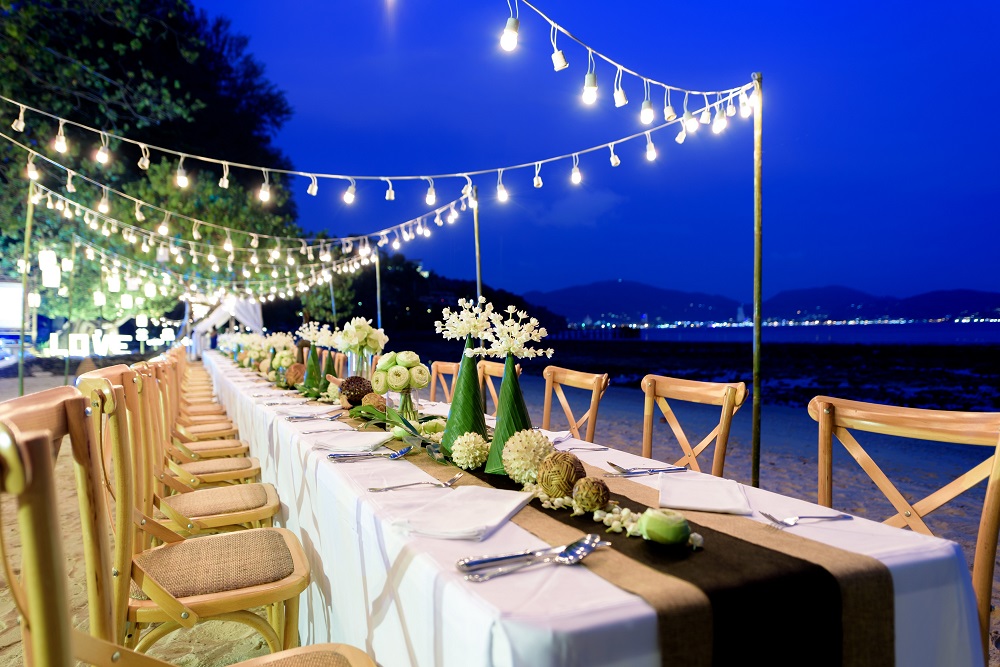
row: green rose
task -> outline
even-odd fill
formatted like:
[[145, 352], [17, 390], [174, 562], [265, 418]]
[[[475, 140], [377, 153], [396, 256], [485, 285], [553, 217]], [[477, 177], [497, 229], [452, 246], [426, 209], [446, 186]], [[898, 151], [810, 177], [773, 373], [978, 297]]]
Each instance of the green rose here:
[[687, 542], [691, 534], [691, 529], [685, 517], [678, 512], [672, 510], [648, 508], [640, 517], [637, 523], [637, 528], [644, 539], [664, 544], [682, 544]]
[[[386, 371], [397, 363], [397, 354], [394, 352], [390, 352], [381, 356], [375, 368], [380, 371]], [[384, 393], [377, 390], [377, 393]]]
[[411, 368], [418, 365], [421, 362], [419, 357], [414, 351], [403, 351], [396, 354], [396, 364], [397, 364], [406, 368]]
[[384, 370], [376, 370], [371, 379], [373, 391], [378, 394], [385, 394], [388, 390], [388, 373]]
[[409, 369], [410, 385], [412, 389], [420, 389], [426, 387], [429, 383], [430, 377], [430, 373], [427, 367], [423, 364], [419, 364]]
[[398, 365], [390, 368], [387, 372], [387, 382], [389, 389], [396, 391], [400, 391], [409, 387], [410, 375], [409, 370], [405, 367]]

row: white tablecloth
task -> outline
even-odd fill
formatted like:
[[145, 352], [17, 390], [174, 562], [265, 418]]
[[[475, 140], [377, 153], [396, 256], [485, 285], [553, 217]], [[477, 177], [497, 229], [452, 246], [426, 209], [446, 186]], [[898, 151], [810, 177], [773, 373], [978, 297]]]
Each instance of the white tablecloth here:
[[[278, 523], [298, 534], [312, 567], [312, 582], [301, 599], [300, 633], [303, 644], [332, 641], [363, 647], [383, 666], [570, 665], [660, 665], [655, 612], [640, 598], [615, 587], [585, 568], [547, 567], [479, 584], [465, 582], [453, 564], [461, 557], [544, 547], [544, 542], [518, 526], [509, 523], [481, 543], [408, 536], [392, 524], [409, 510], [408, 493], [368, 493], [367, 488], [430, 478], [406, 460], [334, 464], [307, 443], [300, 433], [323, 428], [324, 421], [289, 422], [276, 413], [282, 406], [266, 406], [252, 397], [263, 389], [218, 352], [205, 353], [204, 362], [214, 378], [217, 395], [261, 462], [263, 481], [276, 485], [282, 504]], [[796, 526], [796, 534], [881, 560], [891, 572], [895, 596], [896, 662], [899, 666], [983, 665], [971, 577], [961, 548], [955, 543], [859, 519]], [[814, 504], [749, 487], [744, 487], [756, 520], [761, 510], [783, 516], [812, 513]], [[649, 459], [611, 450], [616, 464], [650, 465]], [[577, 452], [589, 464], [607, 469], [608, 452]], [[656, 476], [634, 480], [656, 486]]]

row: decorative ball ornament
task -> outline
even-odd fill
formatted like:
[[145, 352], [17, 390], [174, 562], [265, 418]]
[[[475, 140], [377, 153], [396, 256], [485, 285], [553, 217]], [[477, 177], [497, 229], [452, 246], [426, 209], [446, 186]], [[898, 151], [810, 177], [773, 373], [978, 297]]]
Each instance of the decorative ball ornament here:
[[362, 399], [362, 405], [374, 407], [381, 412], [386, 412], [386, 401], [385, 397], [378, 394], [378, 393], [373, 392], [365, 395]]
[[548, 455], [538, 466], [538, 483], [542, 490], [551, 497], [558, 498], [570, 495], [577, 481], [587, 476], [583, 464], [576, 455], [569, 452], [556, 451]]
[[343, 379], [340, 383], [340, 387], [343, 397], [352, 405], [359, 405], [367, 394], [372, 393], [372, 387], [371, 383], [368, 379], [358, 376], [351, 376]]
[[539, 465], [555, 448], [546, 436], [537, 430], [531, 429], [524, 429], [511, 435], [504, 444], [502, 454], [503, 468], [511, 479], [521, 484], [533, 483], [537, 481], [537, 474]]
[[607, 504], [610, 499], [610, 492], [606, 484], [603, 480], [592, 477], [584, 477], [576, 482], [573, 488], [572, 495], [574, 503], [585, 512], [597, 511], [603, 509]]
[[305, 365], [301, 363], [295, 363], [288, 367], [285, 373], [285, 380], [289, 386], [293, 387], [303, 381], [305, 373]]

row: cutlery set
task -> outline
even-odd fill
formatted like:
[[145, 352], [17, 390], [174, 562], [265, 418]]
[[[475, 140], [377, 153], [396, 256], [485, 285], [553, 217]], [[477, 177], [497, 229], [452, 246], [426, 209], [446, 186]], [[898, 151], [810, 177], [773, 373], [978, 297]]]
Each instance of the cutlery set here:
[[576, 564], [599, 547], [610, 546], [610, 542], [604, 541], [596, 534], [588, 534], [573, 543], [541, 550], [530, 550], [494, 556], [486, 556], [475, 558], [463, 558], [455, 564], [460, 571], [467, 573], [464, 578], [468, 581], [479, 583], [487, 581], [496, 577], [512, 573], [535, 565], [553, 563], [563, 565], [571, 565]]
[[327, 458], [336, 463], [346, 463], [376, 459], [382, 459], [395, 460], [403, 457], [413, 449], [413, 445], [408, 445], [397, 451], [375, 452], [340, 452], [328, 454]]
[[685, 467], [669, 465], [658, 467], [642, 467], [626, 468], [609, 461], [606, 463], [618, 472], [612, 473], [606, 473], [603, 477], [631, 477], [673, 472], [684, 472], [689, 470]]
[[781, 518], [766, 512], [761, 511], [760, 514], [770, 521], [774, 528], [781, 529], [794, 526], [802, 519], [808, 519], [818, 521], [835, 521], [852, 519], [852, 516], [847, 514], [827, 515], [803, 515]]

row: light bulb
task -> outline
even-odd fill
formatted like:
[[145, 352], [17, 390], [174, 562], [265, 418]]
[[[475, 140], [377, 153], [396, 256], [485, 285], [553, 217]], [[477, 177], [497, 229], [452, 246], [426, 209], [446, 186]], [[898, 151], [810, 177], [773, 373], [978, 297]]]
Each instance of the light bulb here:
[[68, 149], [67, 141], [62, 128], [62, 124], [61, 124], [54, 142], [53, 147], [55, 151], [61, 154], [66, 153]]
[[55, 204], [56, 211], [57, 210], [64, 210], [65, 205], [63, 200], [62, 199], [58, 199]]
[[740, 114], [742, 118], [747, 118], [752, 114], [752, 109], [750, 106], [747, 94], [744, 90], [740, 93], [739, 100]]
[[266, 182], [261, 185], [258, 194], [260, 201], [265, 202], [269, 202], [270, 198], [269, 184]]
[[671, 121], [677, 118], [676, 112], [673, 106], [668, 103], [664, 108], [664, 117], [666, 121]]
[[99, 307], [103, 307], [106, 303], [106, 298], [103, 292], [97, 291], [93, 293], [93, 298], [95, 306]]
[[533, 180], [533, 184], [535, 188], [539, 188], [543, 187], [543, 183], [542, 179], [540, 175], [536, 175]]
[[730, 96], [727, 102], [726, 111], [726, 117], [734, 117], [736, 113], [736, 108], [733, 102], [732, 96]]
[[395, 194], [391, 185], [391, 183], [385, 193], [385, 201], [393, 201], [395, 198]]
[[702, 124], [707, 125], [711, 123], [711, 114], [707, 106], [702, 112], [699, 117], [699, 123]]
[[29, 161], [27, 165], [27, 176], [30, 180], [35, 181], [39, 180], [40, 175], [33, 161]]
[[640, 117], [641, 124], [648, 125], [654, 121], [654, 112], [651, 100], [647, 99], [642, 102]]
[[145, 220], [145, 216], [142, 211], [140, 203], [136, 201], [135, 208], [134, 217], [138, 222], [142, 222]]
[[[620, 107], [627, 105], [628, 101], [625, 91], [620, 87], [615, 89], [613, 94], [615, 106]], [[596, 97], [596, 91], [595, 94]]]
[[571, 182], [576, 185], [580, 184], [582, 181], [582, 174], [578, 166], [573, 166], [571, 173]]
[[585, 83], [583, 88], [582, 101], [586, 104], [591, 105], [595, 103], [597, 98], [597, 77], [596, 72], [588, 72], [585, 77]]
[[682, 122], [685, 130], [688, 132], [693, 133], [697, 131], [699, 124], [698, 119], [696, 119], [690, 111], [685, 111], [682, 118]]
[[343, 194], [343, 200], [346, 204], [350, 205], [355, 201], [356, 193], [356, 187], [354, 183], [352, 183]]
[[682, 126], [675, 138], [675, 142], [678, 144], [683, 144], [686, 138], [686, 133], [685, 129], [682, 124]]
[[[30, 292], [28, 295], [28, 306], [32, 308], [36, 308], [40, 307], [41, 303], [41, 296], [36, 292]], [[48, 285], [42, 285], [46, 287]]]
[[505, 187], [501, 182], [497, 186], [497, 199], [502, 203], [507, 202], [509, 198], [509, 195]]
[[718, 134], [725, 130], [728, 124], [728, 119], [721, 105], [719, 105], [716, 110], [712, 126], [713, 133]]
[[149, 250], [149, 246], [147, 241], [145, 240], [144, 239], [141, 245], [141, 251], [145, 253], [150, 251]]
[[186, 188], [189, 184], [189, 179], [183, 167], [178, 166], [176, 172], [175, 181], [177, 186], [181, 188]]
[[307, 188], [307, 194], [311, 196], [316, 196], [318, 192], [318, 183], [314, 175], [310, 177], [312, 179], [309, 186]]
[[436, 195], [435, 190], [433, 185], [429, 185], [425, 198], [425, 201], [428, 206], [434, 206], [436, 202]]
[[64, 217], [68, 219], [70, 219], [74, 217], [71, 207], [67, 206], [66, 207], [64, 211]]
[[108, 163], [110, 158], [110, 154], [107, 146], [102, 144], [96, 153], [95, 158], [97, 162], [103, 165]]
[[620, 159], [614, 151], [614, 146], [612, 145], [608, 148], [610, 148], [610, 156], [609, 160], [612, 167], [616, 167], [620, 165]]
[[396, 238], [392, 243], [392, 248], [395, 250], [399, 250], [401, 246], [400, 242], [398, 238]]
[[229, 185], [229, 180], [227, 175], [223, 175], [220, 179], [218, 183], [219, 187], [223, 189], [228, 189]]
[[142, 170], [148, 170], [150, 165], [149, 152], [148, 148], [144, 145], [140, 143], [140, 147], [142, 154], [140, 158], [137, 163], [137, 166]]
[[158, 229], [157, 228], [158, 233], [165, 236], [170, 232], [165, 220], [159, 224]]
[[112, 273], [107, 280], [107, 287], [108, 291], [113, 293], [117, 293], [121, 292], [121, 282], [120, 277], [117, 273]]
[[646, 151], [645, 153], [647, 161], [651, 162], [656, 160], [657, 154], [655, 147], [653, 143], [650, 138], [647, 138]]
[[73, 172], [67, 172], [67, 179], [65, 189], [68, 193], [76, 193], [76, 187], [72, 180]]
[[125, 293], [121, 295], [120, 302], [121, 308], [125, 309], [129, 309], [133, 308], [134, 304], [134, 298], [131, 294]]
[[554, 71], [560, 71], [568, 67], [568, 63], [564, 55], [562, 50], [555, 50], [551, 55]]
[[231, 237], [227, 235], [226, 239], [224, 243], [223, 248], [227, 253], [232, 253], [233, 249], [233, 245], [231, 239]]
[[506, 25], [500, 38], [500, 45], [503, 50], [509, 52], [513, 51], [517, 47], [519, 20], [513, 16], [507, 19]]
[[[450, 208], [450, 209], [446, 219], [449, 224], [453, 223], [458, 218], [458, 214], [453, 205]], [[538, 182], [540, 182], [540, 177], [535, 177], [538, 178]]]
[[11, 127], [14, 131], [19, 132], [23, 132], [25, 128], [24, 114], [26, 108], [21, 105], [18, 118], [12, 122]]
[[254, 234], [251, 239], [250, 246], [253, 248], [257, 248], [259, 245], [259, 240], [256, 234]]
[[107, 195], [103, 195], [98, 205], [98, 211], [103, 214], [107, 214], [110, 209], [108, 200]]

